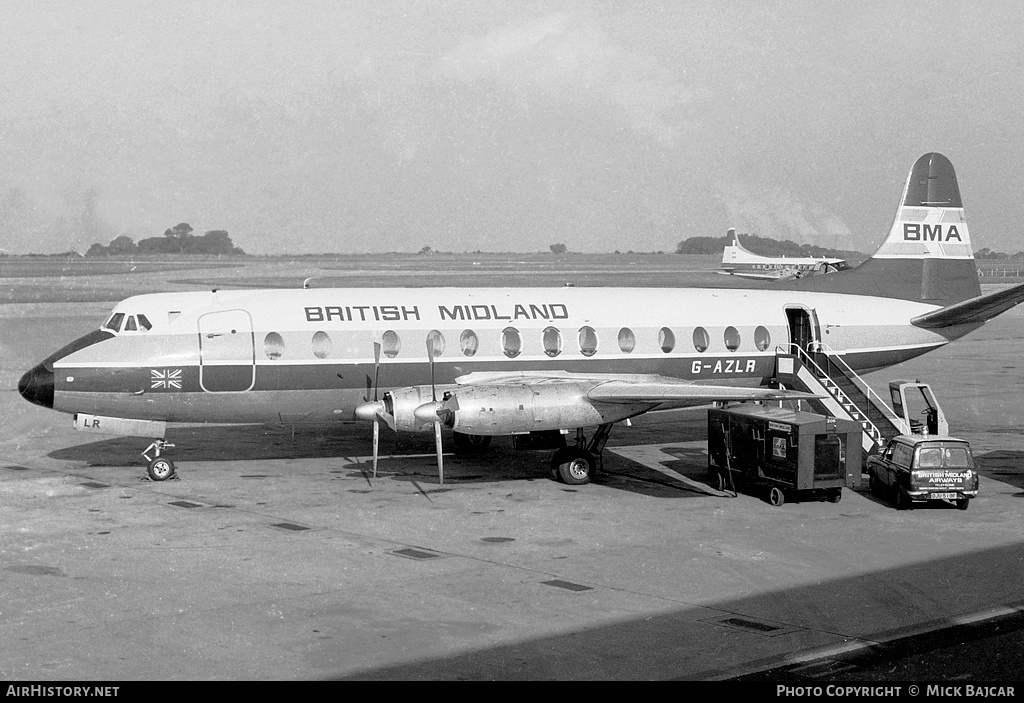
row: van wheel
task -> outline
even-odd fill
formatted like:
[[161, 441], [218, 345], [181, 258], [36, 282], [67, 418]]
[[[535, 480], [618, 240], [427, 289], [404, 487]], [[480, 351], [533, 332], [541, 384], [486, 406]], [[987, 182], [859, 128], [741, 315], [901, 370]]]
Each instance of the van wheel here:
[[968, 508], [970, 500], [967, 498], [962, 498], [960, 499], [956, 499], [955, 503], [957, 508], [960, 510], [965, 510]]
[[912, 501], [906, 493], [898, 487], [895, 490], [894, 503], [897, 510], [907, 510], [912, 509]]
[[785, 494], [779, 487], [771, 487], [768, 498], [771, 505], [777, 507], [783, 505], [785, 501]]
[[877, 494], [879, 491], [879, 483], [874, 474], [869, 472], [869, 491], [874, 494]]
[[827, 494], [827, 500], [832, 503], [839, 503], [842, 497], [842, 493], [841, 489], [830, 490]]

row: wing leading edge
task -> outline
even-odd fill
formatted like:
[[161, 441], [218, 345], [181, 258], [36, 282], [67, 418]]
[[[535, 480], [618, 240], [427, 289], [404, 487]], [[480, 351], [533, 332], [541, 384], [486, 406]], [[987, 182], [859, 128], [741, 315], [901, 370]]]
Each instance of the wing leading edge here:
[[593, 403], [627, 404], [648, 403], [654, 404], [680, 402], [699, 404], [720, 401], [733, 401], [756, 400], [760, 401], [807, 400], [820, 397], [809, 393], [761, 387], [744, 387], [713, 385], [701, 385], [685, 380], [652, 374], [578, 374], [556, 371], [500, 373], [471, 373], [455, 379], [460, 386], [547, 386], [554, 384], [570, 383], [586, 386], [585, 397]]

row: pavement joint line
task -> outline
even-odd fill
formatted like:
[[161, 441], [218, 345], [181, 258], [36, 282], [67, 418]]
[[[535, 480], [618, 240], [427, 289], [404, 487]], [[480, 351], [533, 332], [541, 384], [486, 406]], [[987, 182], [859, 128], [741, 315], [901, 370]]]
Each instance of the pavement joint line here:
[[984, 610], [974, 613], [950, 618], [949, 622], [955, 625], [963, 625], [995, 618], [1013, 615], [1021, 611], [1021, 608], [1002, 605], [988, 608]]
[[784, 657], [780, 666], [788, 664], [805, 664], [846, 654], [880, 644], [876, 641], [858, 638], [854, 638], [844, 642], [805, 650]]

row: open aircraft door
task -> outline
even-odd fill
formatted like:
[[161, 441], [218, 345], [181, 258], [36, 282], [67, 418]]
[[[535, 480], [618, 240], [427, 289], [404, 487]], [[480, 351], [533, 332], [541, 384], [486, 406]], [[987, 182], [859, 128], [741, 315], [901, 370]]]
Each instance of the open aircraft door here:
[[249, 313], [243, 310], [227, 310], [202, 315], [198, 320], [200, 352], [200, 386], [206, 392], [243, 392], [253, 389], [255, 374], [255, 351], [252, 322]]
[[802, 306], [786, 306], [786, 312], [790, 333], [790, 343], [809, 353], [817, 351], [817, 344], [820, 340], [817, 316], [815, 311]]

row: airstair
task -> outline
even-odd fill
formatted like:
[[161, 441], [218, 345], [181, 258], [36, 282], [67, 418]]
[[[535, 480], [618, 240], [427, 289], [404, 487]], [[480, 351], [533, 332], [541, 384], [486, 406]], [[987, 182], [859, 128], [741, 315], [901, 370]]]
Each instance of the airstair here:
[[859, 422], [864, 429], [862, 446], [866, 455], [874, 452], [889, 439], [899, 434], [910, 434], [912, 429], [906, 421], [895, 413], [878, 394], [837, 355], [823, 345], [811, 353], [796, 344], [776, 349], [776, 380], [786, 387], [819, 395], [819, 399], [808, 401], [816, 412]]

